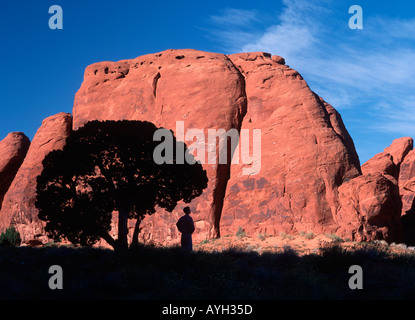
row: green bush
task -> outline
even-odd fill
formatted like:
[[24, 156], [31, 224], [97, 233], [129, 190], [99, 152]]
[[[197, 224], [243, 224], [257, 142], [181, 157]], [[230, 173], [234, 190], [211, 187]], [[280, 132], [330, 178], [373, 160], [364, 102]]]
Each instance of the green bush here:
[[21, 240], [21, 238], [19, 232], [12, 226], [5, 230], [0, 236], [0, 247], [4, 248], [7, 247], [13, 247], [20, 246]]

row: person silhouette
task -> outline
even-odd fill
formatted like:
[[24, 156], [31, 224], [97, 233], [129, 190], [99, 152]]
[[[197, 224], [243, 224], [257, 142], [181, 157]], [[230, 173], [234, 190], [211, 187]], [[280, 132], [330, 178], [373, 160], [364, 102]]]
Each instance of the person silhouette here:
[[194, 222], [193, 221], [192, 217], [190, 217], [191, 210], [188, 206], [183, 209], [183, 212], [186, 214], [180, 218], [176, 224], [176, 225], [178, 229], [181, 233], [181, 248], [187, 251], [192, 251], [192, 234], [195, 230]]

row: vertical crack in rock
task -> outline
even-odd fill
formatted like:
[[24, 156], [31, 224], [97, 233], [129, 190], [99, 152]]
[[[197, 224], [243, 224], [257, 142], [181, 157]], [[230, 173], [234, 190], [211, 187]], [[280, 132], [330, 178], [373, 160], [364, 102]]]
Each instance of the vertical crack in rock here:
[[156, 97], [156, 93], [158, 80], [160, 79], [161, 75], [159, 72], [154, 76], [152, 85], [153, 91], [153, 95], [155, 99]]
[[[227, 137], [227, 159], [226, 164], [219, 164], [219, 148], [217, 145], [217, 167], [216, 182], [213, 191], [213, 200], [211, 206], [210, 216], [213, 227], [210, 233], [211, 238], [220, 238], [220, 223], [228, 181], [230, 180], [231, 170], [231, 163], [233, 154], [235, 150], [232, 150], [231, 137]], [[243, 120], [247, 112], [248, 103], [247, 100], [245, 84], [245, 78], [241, 71], [236, 67], [231, 59], [227, 55], [226, 57], [231, 63], [237, 72], [240, 79], [241, 87], [241, 95], [237, 98], [238, 103], [242, 98], [241, 108], [239, 108], [237, 116], [232, 125], [232, 128], [235, 128], [240, 134]]]

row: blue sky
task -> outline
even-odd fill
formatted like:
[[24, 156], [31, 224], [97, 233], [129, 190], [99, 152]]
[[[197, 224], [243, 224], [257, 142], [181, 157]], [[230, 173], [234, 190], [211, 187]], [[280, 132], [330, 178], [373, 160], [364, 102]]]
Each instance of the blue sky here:
[[[84, 68], [91, 63], [105, 60], [116, 61], [173, 48], [191, 48], [228, 54], [245, 51], [264, 51], [283, 56], [287, 64], [301, 73], [312, 89], [339, 111], [354, 141], [362, 163], [389, 145], [393, 139], [405, 136], [415, 137], [415, 1], [356, 0], [352, 1], [343, 0], [203, 1], [187, 1], [73, 0], [28, 0], [22, 1], [0, 0], [0, 59], [3, 69], [0, 79], [0, 140], [13, 131], [23, 131], [31, 140], [43, 119], [59, 112], [71, 112], [75, 93], [82, 84]], [[348, 27], [349, 17], [348, 8], [355, 3], [363, 8], [363, 30], [353, 30]], [[60, 5], [63, 10], [63, 30], [50, 30], [47, 24], [51, 16], [48, 12], [50, 5]]]

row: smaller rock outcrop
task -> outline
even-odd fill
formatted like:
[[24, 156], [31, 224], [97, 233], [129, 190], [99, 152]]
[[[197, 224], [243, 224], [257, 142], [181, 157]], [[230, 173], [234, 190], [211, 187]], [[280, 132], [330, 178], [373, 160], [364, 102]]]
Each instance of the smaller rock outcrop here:
[[403, 239], [403, 230], [400, 222], [401, 206], [398, 183], [394, 177], [379, 172], [375, 172], [359, 176], [345, 183], [339, 187], [339, 201], [341, 204], [337, 213], [337, 221], [340, 227], [339, 233], [344, 236], [355, 241], [370, 241], [380, 239], [390, 242], [401, 242]]
[[383, 152], [377, 154], [361, 166], [363, 175], [353, 179], [339, 187], [339, 202], [341, 204], [337, 213], [337, 220], [340, 226], [339, 232], [353, 240], [362, 241], [368, 241], [378, 239], [383, 239], [389, 242], [400, 242], [404, 240], [404, 232], [401, 221], [402, 204], [400, 190], [401, 189], [400, 172], [408, 164], [403, 165], [407, 156], [413, 148], [413, 139], [409, 137], [403, 137], [393, 141], [389, 147], [385, 148]]
[[30, 145], [30, 141], [28, 137], [21, 132], [12, 132], [7, 135], [4, 139], [0, 141], [0, 210], [2, 206], [3, 199], [11, 184], [25, 157]]
[[391, 175], [396, 179], [399, 179], [400, 167], [406, 156], [413, 148], [413, 139], [409, 137], [402, 137], [404, 138], [395, 139], [389, 147], [385, 148], [383, 152], [379, 153], [362, 165], [361, 169], [363, 174], [366, 174], [378, 172], [385, 173]]
[[65, 113], [60, 113], [43, 120], [42, 125], [38, 130], [30, 146], [26, 156], [4, 198], [2, 208], [0, 212], [0, 232], [12, 224], [19, 230], [23, 243], [38, 236], [45, 236], [42, 223], [37, 217], [38, 212], [35, 206], [37, 177], [43, 170], [42, 162], [46, 155], [50, 152], [57, 149], [63, 148], [71, 131], [72, 125], [72, 115]]

